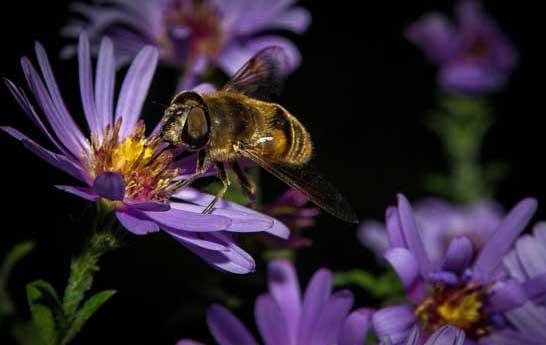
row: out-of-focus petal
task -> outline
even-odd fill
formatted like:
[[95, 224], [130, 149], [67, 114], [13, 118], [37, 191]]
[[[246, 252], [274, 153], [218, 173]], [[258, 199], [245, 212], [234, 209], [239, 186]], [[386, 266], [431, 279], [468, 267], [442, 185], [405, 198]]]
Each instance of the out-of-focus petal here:
[[403, 285], [406, 289], [410, 289], [414, 285], [416, 281], [419, 277], [419, 270], [418, 263], [414, 255], [410, 251], [405, 248], [393, 248], [387, 251], [385, 255], [386, 260], [390, 263], [397, 273]]
[[452, 240], [449, 246], [442, 265], [442, 270], [451, 271], [457, 273], [461, 273], [468, 268], [473, 256], [473, 251], [472, 242], [466, 237], [460, 237]]
[[439, 63], [443, 62], [451, 56], [457, 47], [457, 39], [455, 29], [446, 16], [439, 13], [432, 13], [426, 15], [409, 27], [406, 32], [406, 37], [413, 43], [421, 48], [429, 59], [434, 62]]
[[401, 343], [409, 334], [411, 329], [415, 323], [416, 319], [412, 308], [408, 306], [399, 305], [384, 308], [374, 313], [372, 321], [375, 331], [379, 339], [383, 339], [388, 336], [392, 341], [395, 344]]
[[363, 345], [366, 338], [369, 330], [371, 326], [371, 319], [373, 314], [373, 310], [363, 308], [353, 311], [345, 321], [342, 328], [341, 333], [339, 337], [338, 344], [341, 345]]
[[217, 342], [221, 345], [257, 345], [257, 343], [245, 326], [228, 310], [219, 305], [212, 305], [207, 312], [207, 319], [210, 330]]
[[318, 319], [311, 337], [311, 344], [324, 345], [335, 344], [341, 331], [344, 322], [348, 315], [353, 303], [353, 294], [347, 290], [342, 290], [333, 294], [325, 305]]
[[319, 316], [325, 305], [330, 297], [332, 289], [332, 273], [326, 269], [321, 269], [314, 274], [305, 291], [302, 312], [299, 327], [298, 341], [297, 344], [307, 344], [310, 340], [315, 326]]
[[[452, 326], [444, 326], [436, 331], [427, 341], [424, 345], [461, 345], [465, 344], [465, 336], [464, 332]], [[417, 344], [417, 339], [416, 341], [411, 344]], [[408, 345], [411, 343], [406, 343]]]
[[499, 226], [497, 230], [485, 245], [475, 261], [474, 269], [475, 273], [479, 276], [492, 274], [500, 263], [503, 257], [508, 251], [516, 239], [528, 223], [536, 211], [537, 203], [535, 199], [530, 198], [524, 200], [517, 204], [505, 218]]
[[120, 201], [124, 199], [125, 193], [125, 183], [123, 178], [120, 174], [111, 172], [105, 172], [96, 177], [93, 184], [93, 191], [97, 194], [104, 198], [114, 201]]
[[384, 225], [378, 222], [372, 221], [366, 221], [360, 225], [358, 232], [358, 237], [361, 243], [365, 246], [373, 251], [377, 258], [382, 258], [385, 253], [390, 247], [388, 237], [387, 231]]
[[287, 328], [288, 324], [279, 306], [270, 294], [265, 294], [258, 297], [255, 307], [255, 317], [257, 325], [265, 345], [290, 345], [294, 344], [291, 339], [290, 335]]
[[399, 194], [398, 197], [398, 211], [400, 222], [404, 237], [407, 243], [408, 248], [414, 255], [418, 263], [418, 267], [422, 277], [425, 279], [431, 273], [432, 267], [424, 247], [412, 208], [408, 200], [403, 195]]
[[398, 210], [396, 207], [388, 207], [386, 211], [386, 230], [387, 228], [389, 242], [391, 247], [407, 247], [407, 246], [402, 229], [400, 222]]
[[288, 260], [277, 260], [269, 264], [268, 273], [269, 291], [277, 303], [286, 321], [286, 329], [289, 341], [288, 344], [296, 344], [297, 336], [301, 314], [302, 305], [299, 282], [293, 265]]
[[206, 345], [203, 343], [187, 339], [182, 339], [175, 344], [178, 345]]
[[300, 7], [297, 7], [284, 12], [279, 16], [277, 16], [267, 24], [267, 27], [273, 29], [282, 29], [292, 31], [299, 34], [303, 34], [308, 28], [311, 22], [311, 15], [308, 10]]

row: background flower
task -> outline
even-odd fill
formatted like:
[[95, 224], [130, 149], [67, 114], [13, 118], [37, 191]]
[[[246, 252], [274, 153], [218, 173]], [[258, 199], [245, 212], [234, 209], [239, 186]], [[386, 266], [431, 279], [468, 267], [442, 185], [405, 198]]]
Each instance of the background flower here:
[[[473, 249], [476, 252], [480, 250], [502, 220], [504, 213], [501, 206], [492, 200], [480, 200], [468, 205], [460, 205], [454, 204], [442, 199], [430, 198], [415, 202], [414, 213], [426, 252], [431, 261], [438, 262], [443, 258], [452, 240], [458, 237], [465, 236], [471, 241]], [[389, 248], [388, 233], [385, 224], [374, 221], [365, 221], [360, 226], [358, 234], [362, 244], [370, 249], [381, 259]]]
[[[72, 9], [85, 17], [85, 21], [76, 19], [63, 30], [64, 36], [75, 37], [84, 29], [89, 32], [93, 42], [97, 42], [104, 34], [112, 38], [116, 46], [121, 52], [119, 63], [127, 62], [143, 45], [152, 44], [159, 47], [161, 60], [176, 67], [185, 69], [185, 76], [180, 86], [181, 89], [190, 89], [197, 84], [196, 78], [211, 64], [220, 68], [229, 75], [235, 73], [242, 65], [263, 48], [274, 45], [284, 47], [287, 53], [291, 71], [299, 65], [301, 59], [298, 49], [288, 39], [267, 33], [273, 30], [285, 30], [303, 34], [310, 22], [310, 14], [303, 8], [294, 6], [295, 0], [235, 0], [231, 1], [215, 0], [196, 1], [192, 0], [109, 0], [106, 5], [76, 3]], [[74, 48], [68, 47], [62, 55], [69, 56], [73, 54]]]
[[[316, 272], [309, 284], [302, 299], [298, 280], [294, 268], [290, 262], [283, 260], [278, 260], [269, 264], [269, 292], [258, 297], [255, 306], [255, 312], [256, 322], [264, 343], [268, 345], [333, 345], [360, 345], [364, 342], [370, 323], [371, 311], [367, 309], [359, 309], [349, 314], [353, 301], [353, 295], [348, 291], [344, 290], [332, 294], [332, 275], [329, 270], [323, 269]], [[233, 314], [223, 307], [218, 305], [214, 305], [209, 308], [207, 315], [209, 328], [216, 341], [221, 345], [254, 345], [258, 344], [248, 330]], [[188, 340], [181, 340], [177, 345], [194, 345], [198, 343]]]
[[411, 206], [405, 197], [400, 195], [398, 199], [398, 207], [389, 209], [387, 213], [387, 227], [391, 248], [386, 252], [385, 257], [397, 272], [406, 290], [408, 297], [414, 304], [390, 306], [376, 312], [373, 317], [373, 325], [380, 339], [388, 335], [394, 344], [401, 344], [416, 323], [425, 334], [430, 334], [445, 325], [453, 325], [465, 331], [468, 342], [474, 343], [495, 333], [497, 327], [501, 327], [502, 313], [519, 307], [531, 298], [530, 292], [545, 292], [546, 286], [545, 280], [537, 279], [520, 284], [510, 281], [503, 273], [501, 262], [531, 218], [536, 208], [536, 200], [526, 199], [514, 207], [496, 228], [479, 251], [474, 252], [471, 240], [464, 236], [454, 238], [449, 245], [442, 260], [434, 262], [427, 254]]
[[456, 23], [451, 23], [447, 17], [440, 13], [431, 13], [424, 16], [408, 28], [406, 32], [407, 38], [422, 49], [427, 57], [440, 68], [438, 75], [438, 82], [446, 91], [480, 93], [495, 91], [503, 87], [517, 63], [517, 53], [507, 37], [501, 32], [492, 18], [483, 11], [480, 0], [459, 0], [455, 9]]
[[247, 273], [253, 271], [255, 264], [253, 258], [236, 245], [230, 233], [266, 231], [281, 237], [287, 237], [289, 233], [286, 227], [272, 218], [225, 202], [210, 215], [201, 214], [206, 205], [202, 202], [209, 197], [192, 190], [177, 191], [177, 180], [184, 170], [175, 160], [175, 153], [164, 150], [155, 136], [146, 137], [144, 125], [139, 116], [157, 64], [158, 52], [154, 47], [146, 47], [137, 55], [123, 81], [115, 112], [113, 108], [115, 71], [113, 45], [107, 38], [102, 41], [98, 59], [96, 76], [93, 80], [89, 42], [84, 32], [80, 38], [78, 51], [80, 84], [83, 108], [90, 131], [89, 137], [85, 137], [66, 108], [45, 51], [40, 44], [36, 44], [36, 52], [42, 76], [33, 66], [27, 57], [22, 58], [22, 66], [28, 85], [47, 120], [42, 120], [23, 90], [7, 79], [6, 84], [21, 107], [55, 148], [57, 152], [50, 151], [12, 127], [1, 128], [38, 156], [77, 179], [86, 186], [57, 186], [62, 190], [88, 200], [96, 202], [101, 200], [114, 210], [118, 220], [129, 231], [137, 235], [163, 230], [209, 263], [223, 270], [236, 273]]

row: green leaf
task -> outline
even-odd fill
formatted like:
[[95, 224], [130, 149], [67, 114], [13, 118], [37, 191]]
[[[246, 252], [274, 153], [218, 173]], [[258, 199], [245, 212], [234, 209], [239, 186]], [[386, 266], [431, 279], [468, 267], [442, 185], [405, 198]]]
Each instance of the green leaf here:
[[64, 322], [62, 312], [60, 301], [53, 287], [45, 281], [40, 280], [27, 284], [27, 297], [31, 312], [34, 324], [40, 335], [43, 345], [58, 345], [59, 330]]
[[7, 290], [7, 284], [10, 275], [15, 265], [19, 262], [31, 252], [35, 245], [33, 242], [27, 241], [29, 242], [23, 242], [18, 244], [9, 251], [4, 260], [0, 268], [0, 324], [4, 317], [11, 315], [13, 312], [13, 304]]
[[67, 344], [78, 334], [81, 329], [90, 318], [99, 310], [101, 306], [109, 300], [117, 292], [112, 290], [107, 290], [96, 294], [89, 298], [83, 305], [81, 309], [79, 309], [74, 317], [71, 321], [70, 325], [61, 343], [63, 345]]
[[391, 271], [379, 276], [376, 276], [369, 272], [357, 269], [346, 272], [335, 273], [334, 278], [334, 286], [340, 286], [355, 285], [360, 287], [369, 292], [373, 297], [381, 299], [389, 299], [403, 296], [404, 290], [395, 272]]
[[3, 262], [2, 266], [0, 270], [0, 280], [6, 281], [12, 271], [14, 266], [29, 254], [35, 247], [35, 243], [30, 241], [26, 241], [28, 242], [23, 242], [16, 245], [6, 256]]

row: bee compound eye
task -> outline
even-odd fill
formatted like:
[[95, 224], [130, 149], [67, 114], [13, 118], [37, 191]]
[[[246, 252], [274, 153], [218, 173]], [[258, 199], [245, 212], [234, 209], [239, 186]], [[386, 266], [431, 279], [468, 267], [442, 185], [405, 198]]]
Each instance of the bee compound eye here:
[[192, 108], [188, 114], [184, 130], [184, 140], [191, 148], [195, 149], [199, 149], [208, 143], [210, 131], [210, 123], [208, 115], [205, 109], [201, 107], [197, 106]]

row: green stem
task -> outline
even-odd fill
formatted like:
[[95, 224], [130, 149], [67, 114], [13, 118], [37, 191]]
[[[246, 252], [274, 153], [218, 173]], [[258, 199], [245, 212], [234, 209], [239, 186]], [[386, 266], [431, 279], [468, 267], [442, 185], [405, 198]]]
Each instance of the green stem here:
[[439, 136], [442, 141], [448, 160], [449, 172], [446, 176], [437, 176], [429, 181], [429, 185], [434, 192], [439, 192], [446, 195], [457, 202], [465, 203], [474, 201], [481, 198], [491, 196], [493, 190], [488, 174], [481, 161], [481, 149], [484, 138], [492, 123], [492, 119], [489, 105], [484, 99], [467, 96], [447, 96], [442, 99], [440, 110], [432, 115], [430, 126]]

